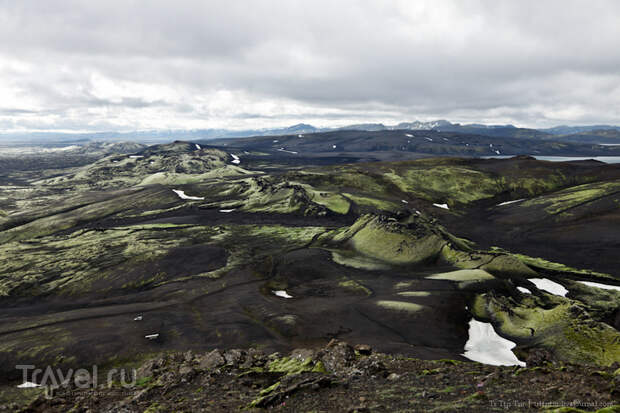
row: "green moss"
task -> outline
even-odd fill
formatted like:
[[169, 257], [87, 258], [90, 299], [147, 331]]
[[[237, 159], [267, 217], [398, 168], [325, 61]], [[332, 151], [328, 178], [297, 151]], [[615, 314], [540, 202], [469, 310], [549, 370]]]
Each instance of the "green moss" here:
[[381, 211], [392, 211], [397, 209], [401, 206], [398, 203], [375, 198], [368, 197], [359, 195], [355, 195], [350, 193], [343, 193], [344, 196], [354, 202], [358, 205], [370, 207], [374, 208]]
[[459, 281], [481, 281], [494, 279], [494, 277], [486, 271], [478, 269], [466, 269], [445, 273], [441, 273], [426, 277], [428, 279], [440, 280]]
[[402, 191], [408, 193], [413, 193], [429, 201], [436, 202], [447, 202], [450, 206], [456, 202], [463, 203], [469, 203], [480, 199], [492, 197], [501, 192], [501, 188], [493, 177], [483, 172], [459, 166], [452, 166], [443, 165], [432, 167], [401, 169], [397, 169], [384, 173], [384, 177], [390, 181]]
[[260, 391], [259, 395], [262, 396], [264, 396], [274, 391], [280, 386], [280, 382], [277, 382], [272, 385]]
[[473, 253], [468, 251], [464, 251], [454, 247], [453, 245], [446, 245], [441, 251], [440, 255], [442, 260], [455, 266], [458, 268], [469, 269], [477, 269], [490, 262], [495, 256], [481, 252], [477, 252]]
[[323, 191], [318, 191], [308, 186], [303, 186], [309, 196], [310, 200], [318, 204], [326, 207], [332, 211], [339, 214], [347, 214], [350, 208], [350, 204], [346, 198], [339, 194], [331, 192]]
[[73, 188], [96, 189], [107, 189], [152, 184], [178, 184], [202, 181], [209, 178], [243, 174], [248, 172], [236, 166], [228, 164], [228, 153], [216, 149], [208, 148], [198, 151], [193, 150], [193, 145], [189, 143], [181, 143], [172, 145], [158, 145], [145, 150], [142, 158], [130, 158], [124, 155], [116, 155], [107, 157], [68, 173], [38, 182], [47, 186], [65, 186]]
[[323, 363], [319, 361], [317, 362], [310, 358], [304, 360], [288, 357], [284, 357], [270, 362], [266, 368], [268, 372], [281, 373], [287, 375], [299, 374], [305, 372], [309, 372], [326, 373]]
[[533, 199], [525, 201], [519, 206], [524, 207], [542, 205], [547, 213], [554, 215], [560, 214], [577, 206], [595, 201], [602, 197], [616, 193], [620, 188], [620, 181], [615, 181], [611, 182], [603, 182], [591, 183], [575, 186]]
[[160, 272], [151, 277], [139, 280], [129, 282], [124, 284], [121, 288], [126, 289], [139, 289], [154, 285], [166, 279], [166, 273]]
[[370, 296], [372, 293], [369, 289], [360, 283], [354, 280], [347, 280], [343, 281], [340, 281], [338, 284], [339, 287], [352, 291], [356, 293], [365, 295]]
[[394, 285], [394, 289], [401, 289], [410, 288], [418, 282], [417, 280], [412, 280], [410, 281], [403, 281], [399, 282]]
[[409, 229], [395, 222], [386, 221], [379, 217], [364, 216], [339, 237], [345, 238], [349, 235], [349, 242], [355, 250], [369, 257], [394, 264], [411, 264], [427, 262], [437, 257], [446, 242], [441, 236], [433, 233], [423, 227], [417, 231]]
[[149, 376], [148, 377], [144, 377], [137, 379], [135, 385], [138, 387], [147, 387], [153, 380], [153, 378]]
[[280, 382], [279, 381], [264, 389], [259, 392], [259, 397], [249, 403], [248, 407], [253, 408], [257, 407], [263, 402], [265, 398], [274, 392], [279, 388], [280, 384]]
[[427, 297], [431, 295], [432, 294], [428, 291], [401, 291], [403, 292], [399, 292], [396, 294], [405, 297]]
[[34, 388], [17, 388], [14, 386], [0, 386], [0, 406], [7, 406], [7, 411], [10, 411], [8, 406], [14, 403], [21, 408], [14, 411], [26, 411], [23, 409], [36, 399], [44, 394], [46, 390], [42, 387]]
[[591, 376], [597, 376], [601, 377], [605, 379], [609, 379], [609, 380], [613, 379], [614, 375], [605, 371], [599, 370], [590, 373]]
[[326, 368], [322, 362], [321, 361], [317, 361], [319, 362], [316, 362], [312, 370], [312, 372], [317, 373], [327, 374], [328, 372]]
[[559, 297], [553, 297], [555, 304], [549, 308], [542, 308], [535, 297], [528, 297], [520, 303], [516, 303], [505, 297], [484, 294], [477, 296], [472, 309], [473, 314], [478, 318], [491, 320], [499, 333], [503, 336], [518, 340], [524, 340], [545, 347], [556, 354], [559, 359], [569, 362], [607, 366], [620, 361], [620, 333], [608, 325], [594, 320], [584, 311], [567, 299]]
[[[340, 194], [331, 190], [327, 191], [320, 191], [308, 184], [284, 180], [280, 177], [258, 177], [246, 178], [226, 183], [227, 189], [221, 192], [210, 202], [204, 203], [207, 207], [224, 209], [233, 208], [241, 211], [254, 212], [283, 213], [299, 213], [314, 216], [321, 216], [330, 212], [338, 214], [345, 214], [349, 212], [350, 204], [348, 200]], [[217, 197], [224, 197], [224, 200], [217, 201]]]
[[615, 406], [611, 406], [597, 410], [595, 413], [620, 413], [620, 405], [613, 405]]
[[164, 410], [163, 406], [162, 406], [157, 402], [153, 402], [146, 410], [145, 409], [143, 413], [156, 413], [163, 412]]
[[156, 172], [144, 177], [137, 185], [143, 186], [156, 184], [165, 185], [183, 185], [203, 182], [209, 179], [229, 177], [250, 174], [251, 172], [235, 166], [233, 165], [225, 165], [204, 173], [198, 174], [193, 174], [169, 172]]
[[481, 268], [494, 275], [500, 277], [516, 277], [532, 278], [538, 274], [531, 269], [515, 256], [507, 255], [494, 256], [487, 264], [484, 264]]
[[526, 368], [520, 367], [515, 370], [514, 375], [514, 376], [518, 376], [524, 374], [524, 373], [535, 372], [541, 372], [547, 374], [550, 372], [548, 369], [543, 367], [538, 366], [536, 367], [530, 368]]
[[389, 268], [386, 264], [376, 259], [370, 258], [356, 253], [352, 251], [332, 251], [332, 257], [333, 261], [341, 265], [342, 265], [358, 269], [363, 269], [372, 271], [375, 270], [381, 270]]
[[415, 313], [421, 311], [424, 307], [424, 306], [417, 304], [404, 301], [386, 300], [380, 300], [375, 303], [379, 306], [385, 309], [396, 311], [399, 311], [411, 313]]
[[488, 400], [488, 396], [483, 392], [482, 391], [478, 391], [467, 397], [468, 400]]
[[133, 282], [141, 283], [139, 280], [128, 281], [127, 275], [143, 264], [163, 257], [170, 249], [180, 245], [186, 237], [194, 234], [208, 240], [209, 230], [201, 232], [198, 228], [179, 228], [180, 234], [159, 230], [162, 228], [137, 228], [128, 227], [123, 229], [112, 229], [104, 231], [80, 231], [67, 236], [46, 237], [26, 244], [10, 243], [0, 246], [0, 255], [11, 255], [12, 260], [0, 260], [0, 295], [36, 295], [48, 293], [53, 291], [68, 294], [80, 294], [96, 287], [96, 283], [105, 281], [106, 286], [127, 284]]
[[[315, 361], [310, 358], [304, 360], [288, 357], [282, 357], [282, 358], [274, 360], [267, 364], [264, 371], [286, 375], [291, 375], [309, 372], [326, 374], [327, 370], [321, 361]], [[274, 393], [280, 386], [280, 381], [279, 381], [260, 391], [258, 397], [249, 403], [248, 407], [252, 408], [260, 406], [265, 399], [267, 397]]]
[[567, 266], [563, 264], [553, 262], [537, 257], [531, 257], [520, 254], [511, 254], [529, 266], [535, 269], [537, 268], [559, 272], [560, 272], [592, 276], [600, 279], [604, 282], [607, 279], [615, 279], [614, 277], [608, 274], [596, 272], [588, 269], [578, 269]]
[[380, 178], [366, 172], [354, 166], [346, 166], [344, 167], [335, 167], [334, 170], [327, 174], [317, 174], [310, 176], [305, 176], [304, 180], [309, 183], [318, 188], [353, 188], [365, 193], [372, 194], [382, 194], [388, 191], [385, 184]]
[[439, 362], [442, 362], [451, 365], [455, 366], [464, 363], [461, 361], [450, 359], [440, 359]]

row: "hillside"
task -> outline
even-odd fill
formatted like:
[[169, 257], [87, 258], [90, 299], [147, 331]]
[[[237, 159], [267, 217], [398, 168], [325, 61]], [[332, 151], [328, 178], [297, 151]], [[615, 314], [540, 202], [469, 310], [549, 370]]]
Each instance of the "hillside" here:
[[254, 158], [260, 156], [267, 161], [271, 157], [285, 157], [290, 159], [347, 157], [351, 160], [388, 160], [411, 159], [432, 156], [461, 156], [468, 157], [530, 155], [563, 156], [617, 156], [620, 152], [620, 147], [614, 147], [536, 139], [523, 139], [510, 137], [488, 136], [450, 132], [439, 132], [435, 130], [383, 130], [377, 131], [346, 130], [342, 131], [263, 137], [255, 137], [207, 141], [211, 145], [245, 152]]
[[[254, 348], [269, 353], [305, 348], [318, 351], [333, 339], [371, 346], [385, 362], [387, 375], [411, 373], [402, 384], [412, 385], [427, 370], [441, 374], [429, 379], [429, 393], [440, 395], [419, 405], [438, 408], [444, 403], [461, 402], [475, 411], [487, 411], [488, 401], [479, 401], [465, 371], [476, 371], [476, 378], [498, 374], [492, 393], [515, 385], [529, 367], [543, 366], [553, 372], [542, 381], [560, 387], [565, 364], [609, 403], [617, 396], [612, 375], [620, 361], [620, 275], [616, 263], [620, 239], [618, 209], [620, 202], [620, 166], [592, 161], [553, 163], [522, 156], [509, 159], [434, 158], [388, 162], [341, 163], [365, 151], [374, 157], [375, 133], [350, 131], [306, 136], [242, 139], [211, 146], [181, 141], [142, 148], [130, 154], [107, 154], [84, 165], [3, 172], [3, 179], [14, 183], [0, 186], [0, 308], [0, 402], [29, 401], [15, 388], [21, 378], [15, 364], [51, 365], [62, 370], [97, 364], [103, 371], [119, 365], [140, 365], [148, 355]], [[476, 322], [513, 343], [510, 368], [498, 369], [472, 362], [488, 360], [486, 354], [464, 357]], [[273, 385], [282, 374], [264, 376], [259, 364], [230, 368], [234, 375], [257, 374], [256, 389], [231, 396], [237, 407], [256, 398], [258, 390]], [[323, 154], [330, 151], [331, 138], [340, 145], [330, 165], [315, 167], [286, 161], [295, 156], [277, 149]], [[176, 376], [161, 379], [139, 389], [153, 391], [153, 401], [169, 407], [168, 390], [184, 398]], [[397, 382], [350, 381], [351, 395], [359, 398], [366, 389], [395, 393]], [[416, 139], [445, 141], [429, 148], [454, 147], [462, 136], [430, 131]], [[291, 399], [310, 409], [347, 406], [327, 403], [331, 389], [312, 402], [313, 398]], [[389, 131], [380, 135], [388, 153], [407, 131]], [[223, 384], [221, 377], [197, 372], [200, 381]], [[310, 385], [341, 380], [308, 377]], [[485, 140], [476, 136], [473, 148], [484, 148]], [[378, 394], [361, 404], [380, 403]], [[456, 363], [410, 360], [452, 359]], [[532, 396], [540, 395], [544, 388], [533, 387]], [[385, 400], [382, 406], [404, 407]], [[236, 381], [227, 390], [240, 391]], [[568, 398], [572, 384], [561, 391]], [[444, 394], [440, 387], [457, 386]], [[587, 376], [599, 370], [601, 379]], [[136, 407], [148, 408], [139, 398]]]
[[449, 360], [428, 361], [373, 352], [371, 346], [361, 345], [353, 347], [344, 342], [333, 340], [324, 347], [316, 349], [296, 349], [286, 356], [279, 353], [268, 354], [254, 348], [223, 351], [218, 349], [202, 354], [194, 352], [162, 354], [138, 366], [138, 380], [125, 388], [116, 383], [112, 391], [82, 391], [74, 387], [56, 392], [56, 399], [50, 401], [39, 395], [24, 411], [29, 413], [46, 412], [87, 411], [95, 406], [99, 412], [143, 412], [191, 411], [226, 412], [240, 410], [252, 412], [272, 411], [293, 412], [336, 411], [340, 412], [457, 411], [461, 412], [498, 411], [525, 412], [544, 409], [549, 413], [584, 413], [583, 408], [601, 413], [620, 412], [620, 406], [616, 405], [618, 372], [608, 368], [593, 370], [583, 366], [550, 364], [544, 360], [544, 356], [531, 360], [532, 368], [496, 367]]
[[620, 130], [616, 129], [599, 129], [597, 130], [587, 131], [575, 134], [561, 135], [555, 135], [555, 138], [562, 141], [580, 143], [609, 144], [616, 145], [620, 145]]

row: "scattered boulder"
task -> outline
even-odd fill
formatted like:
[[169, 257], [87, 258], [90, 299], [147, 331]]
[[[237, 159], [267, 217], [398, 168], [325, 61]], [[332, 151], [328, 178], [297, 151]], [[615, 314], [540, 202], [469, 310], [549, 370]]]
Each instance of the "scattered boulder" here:
[[353, 347], [347, 343], [335, 340], [331, 340], [328, 344], [318, 355], [318, 357], [322, 362], [328, 371], [339, 373], [344, 371], [342, 370], [347, 370], [352, 364], [356, 357]]
[[357, 363], [357, 369], [365, 376], [387, 376], [387, 368], [381, 360], [377, 355], [372, 355], [362, 359]]
[[354, 348], [355, 350], [358, 354], [367, 356], [371, 355], [372, 351], [372, 349], [369, 345], [363, 344], [357, 344]]
[[542, 366], [553, 361], [554, 358], [550, 351], [543, 348], [534, 348], [529, 350], [525, 358], [526, 365], [531, 367], [534, 366]]
[[[567, 397], [591, 395], [609, 400], [618, 396], [617, 379], [620, 375], [619, 362], [592, 372], [591, 366], [567, 365], [554, 365], [547, 350], [535, 347], [515, 349], [529, 365], [540, 364], [544, 366], [515, 371], [514, 367], [501, 367], [446, 360], [421, 360], [370, 352], [369, 346], [359, 345], [354, 348], [345, 342], [334, 340], [320, 350], [295, 349], [288, 356], [275, 353], [268, 356], [257, 349], [220, 351], [216, 349], [204, 355], [173, 353], [144, 363], [140, 368], [142, 376], [152, 374], [151, 380], [140, 380], [129, 393], [125, 391], [59, 393], [52, 400], [41, 396], [30, 403], [26, 411], [34, 413], [69, 411], [121, 413], [151, 411], [207, 411], [224, 412], [241, 409], [256, 411], [267, 409], [294, 411], [311, 411], [317, 406], [330, 411], [396, 411], [402, 404], [403, 398], [414, 405], [412, 411], [429, 411], [437, 407], [451, 407], [451, 403], [462, 403], [466, 411], [486, 411], [489, 397], [501, 397], [506, 391], [506, 384], [517, 387], [525, 383], [525, 397]], [[406, 392], [408, 388], [424, 389], [416, 393]], [[476, 382], [478, 391], [469, 390]]]
[[184, 354], [184, 358], [185, 362], [190, 363], [194, 360], [194, 353], [190, 350], [185, 353]]
[[204, 370], [211, 370], [222, 366], [226, 364], [226, 360], [220, 349], [216, 349], [206, 354], [199, 363], [199, 367]]
[[227, 365], [229, 365], [236, 366], [240, 364], [245, 360], [246, 352], [242, 350], [236, 349], [231, 349], [233, 350], [229, 350], [224, 353], [224, 358]]
[[197, 374], [196, 369], [191, 366], [186, 365], [182, 365], [179, 369], [179, 375], [181, 376], [181, 380], [185, 382], [187, 382], [191, 381], [196, 374]]
[[392, 373], [388, 375], [387, 378], [388, 381], [395, 381], [399, 380], [401, 376], [400, 375], [395, 373]]
[[247, 369], [253, 367], [260, 367], [264, 366], [266, 362], [266, 358], [265, 354], [261, 351], [253, 348], [249, 348], [247, 352], [244, 362], [239, 367], [243, 369]]
[[308, 359], [314, 359], [316, 355], [316, 351], [315, 351], [311, 349], [296, 349], [291, 352], [291, 353], [290, 357], [296, 359], [300, 361], [304, 361]]

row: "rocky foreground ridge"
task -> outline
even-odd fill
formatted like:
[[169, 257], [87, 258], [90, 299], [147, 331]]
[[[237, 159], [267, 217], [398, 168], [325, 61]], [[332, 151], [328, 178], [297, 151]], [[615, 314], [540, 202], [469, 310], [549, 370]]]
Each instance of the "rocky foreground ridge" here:
[[71, 385], [53, 390], [50, 397], [45, 397], [42, 389], [31, 390], [40, 393], [27, 407], [4, 406], [4, 410], [27, 412], [95, 412], [118, 413], [141, 412], [228, 412], [232, 411], [351, 412], [420, 412], [457, 411], [461, 412], [522, 411], [573, 412], [593, 411], [604, 413], [620, 411], [620, 370], [618, 365], [603, 368], [551, 362], [544, 350], [530, 353], [526, 367], [499, 367], [447, 359], [430, 361], [373, 352], [367, 344], [354, 346], [333, 339], [326, 347], [318, 349], [298, 349], [285, 356], [279, 353], [266, 354], [256, 349], [222, 351], [216, 349], [202, 355], [191, 352], [164, 354], [145, 362], [135, 370], [137, 380], [131, 385], [122, 385], [120, 374], [111, 385], [102, 384], [96, 389], [80, 390]]

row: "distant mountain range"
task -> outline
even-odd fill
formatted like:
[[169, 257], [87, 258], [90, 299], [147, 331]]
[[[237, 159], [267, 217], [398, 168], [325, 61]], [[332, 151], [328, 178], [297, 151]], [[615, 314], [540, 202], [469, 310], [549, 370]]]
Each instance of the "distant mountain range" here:
[[577, 126], [569, 126], [563, 125], [545, 129], [538, 129], [541, 131], [556, 135], [567, 135], [583, 133], [600, 130], [613, 130], [620, 131], [620, 126], [604, 125]]
[[[390, 160], [388, 161], [434, 156], [485, 157], [526, 155], [537, 156], [579, 156], [584, 157], [607, 156], [619, 156], [620, 146], [608, 146], [588, 144], [576, 142], [560, 142], [550, 139], [529, 139], [499, 136], [486, 136], [480, 134], [433, 130], [354, 130], [348, 129], [308, 134], [291, 134], [275, 136], [257, 136], [241, 138], [228, 138], [196, 141], [202, 146], [210, 145], [228, 151], [236, 151], [244, 159], [259, 159], [255, 156], [267, 156], [271, 159], [302, 159], [301, 164], [307, 163], [309, 158], [321, 158], [325, 163], [329, 159], [339, 158], [338, 162], [355, 162], [362, 158], [366, 161]], [[341, 158], [350, 158], [345, 161]]]
[[81, 144], [97, 141], [131, 141], [145, 143], [157, 143], [175, 140], [200, 140], [260, 136], [283, 136], [347, 130], [366, 131], [412, 130], [432, 130], [440, 132], [450, 132], [506, 138], [535, 139], [584, 143], [620, 144], [620, 126], [606, 125], [576, 126], [559, 126], [543, 129], [521, 128], [509, 125], [462, 124], [441, 120], [426, 122], [404, 122], [394, 125], [385, 125], [381, 123], [370, 123], [356, 124], [335, 128], [322, 128], [303, 123], [281, 128], [273, 128], [238, 130], [222, 129], [168, 130], [159, 130], [124, 132], [68, 133], [45, 132], [23, 133], [0, 133], [0, 145], [4, 144], [17, 145], [15, 144], [30, 145], [42, 144], [51, 145]]

